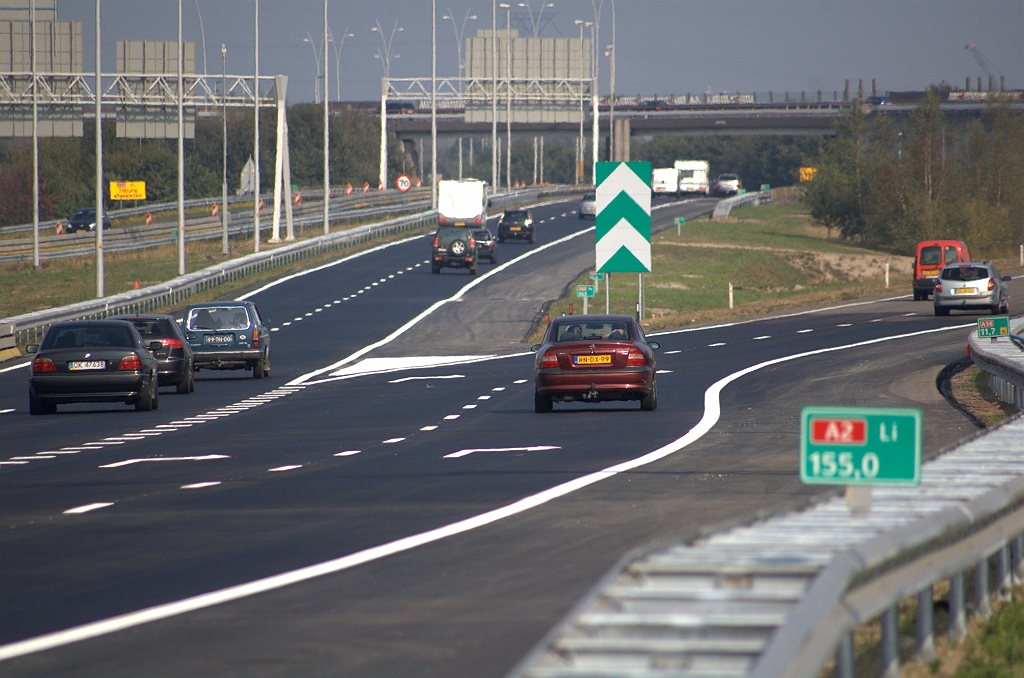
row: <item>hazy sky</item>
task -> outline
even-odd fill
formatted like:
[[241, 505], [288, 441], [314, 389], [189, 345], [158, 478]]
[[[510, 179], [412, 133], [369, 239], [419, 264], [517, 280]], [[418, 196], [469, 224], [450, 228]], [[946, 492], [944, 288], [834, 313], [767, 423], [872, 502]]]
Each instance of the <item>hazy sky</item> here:
[[[877, 82], [880, 90], [914, 90], [943, 80], [962, 88], [966, 76], [986, 75], [964, 45], [975, 43], [992, 71], [1006, 77], [1008, 88], [1024, 88], [1024, 0], [702, 0], [618, 0], [616, 4], [617, 93], [661, 95], [705, 92], [842, 90], [845, 79]], [[379, 97], [382, 65], [374, 55], [381, 46], [379, 34], [370, 30], [378, 19], [388, 35], [396, 21], [404, 30], [395, 35], [393, 77], [430, 76], [430, 3], [426, 0], [329, 0], [329, 25], [339, 39], [346, 27], [351, 34], [341, 52], [341, 96], [337, 92], [332, 50], [329, 76], [332, 100], [371, 100]], [[309, 31], [318, 47], [322, 33], [322, 0], [263, 0], [260, 4], [260, 74], [288, 74], [290, 102], [312, 101], [316, 71], [313, 50], [303, 39]], [[226, 43], [228, 73], [251, 73], [253, 68], [254, 0], [197, 0], [183, 0], [185, 38], [197, 42], [197, 69], [203, 69], [199, 10], [204, 23], [208, 73], [221, 73], [220, 44]], [[177, 3], [172, 0], [102, 0], [104, 72], [115, 71], [114, 42], [118, 39], [176, 39]], [[491, 2], [456, 0], [438, 3], [438, 75], [453, 75], [458, 71], [453, 23], [439, 18], [450, 11], [461, 21], [468, 9], [479, 18], [467, 22], [466, 36], [491, 24]], [[542, 37], [579, 36], [573, 19], [593, 19], [592, 0], [549, 0], [555, 6], [547, 9]], [[58, 0], [60, 19], [84, 22], [86, 69], [92, 69], [94, 5], [93, 0]], [[611, 43], [611, 0], [602, 0], [600, 45]], [[599, 65], [602, 95], [608, 93], [608, 59]], [[499, 10], [499, 28], [505, 25], [504, 11]], [[541, 0], [531, 0], [536, 11]], [[519, 24], [513, 11], [513, 29]]]

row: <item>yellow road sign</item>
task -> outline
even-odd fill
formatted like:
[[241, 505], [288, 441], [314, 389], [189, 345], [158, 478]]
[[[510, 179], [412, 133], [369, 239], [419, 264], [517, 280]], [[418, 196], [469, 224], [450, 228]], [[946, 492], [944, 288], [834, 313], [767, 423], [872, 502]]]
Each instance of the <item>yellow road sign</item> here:
[[110, 200], [146, 200], [146, 186], [145, 181], [129, 181], [127, 182], [110, 182]]

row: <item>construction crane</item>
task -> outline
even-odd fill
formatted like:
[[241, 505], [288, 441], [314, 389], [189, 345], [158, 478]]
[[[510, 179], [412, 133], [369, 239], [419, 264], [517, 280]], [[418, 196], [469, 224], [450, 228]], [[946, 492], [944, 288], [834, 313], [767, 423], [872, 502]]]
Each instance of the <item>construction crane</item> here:
[[987, 64], [983, 58], [980, 51], [973, 42], [965, 46], [965, 50], [969, 51], [974, 57], [979, 65], [990, 78], [994, 79], [1001, 76], [1001, 74], [995, 73]]

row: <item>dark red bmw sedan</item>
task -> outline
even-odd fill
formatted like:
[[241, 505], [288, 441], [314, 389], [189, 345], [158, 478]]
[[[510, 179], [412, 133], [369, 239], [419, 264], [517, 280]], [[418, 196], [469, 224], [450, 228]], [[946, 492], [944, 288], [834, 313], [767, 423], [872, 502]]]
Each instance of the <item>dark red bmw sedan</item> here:
[[589, 402], [638, 400], [643, 411], [655, 410], [657, 404], [656, 363], [652, 352], [660, 347], [657, 342], [648, 342], [637, 322], [628, 315], [584, 315], [557, 317], [549, 327], [542, 344], [532, 347], [538, 353], [535, 365], [535, 410], [539, 413], [552, 411], [554, 402], [584, 401]]

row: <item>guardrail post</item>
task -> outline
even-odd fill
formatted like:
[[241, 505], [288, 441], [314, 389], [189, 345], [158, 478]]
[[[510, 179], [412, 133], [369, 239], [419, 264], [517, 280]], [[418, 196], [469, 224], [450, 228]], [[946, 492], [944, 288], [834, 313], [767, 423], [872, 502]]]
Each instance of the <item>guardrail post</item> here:
[[964, 640], [967, 634], [966, 627], [966, 615], [964, 595], [964, 573], [960, 572], [950, 578], [949, 607], [949, 636], [951, 640], [958, 642]]
[[1011, 541], [1012, 573], [1013, 579], [1013, 583], [1017, 585], [1024, 583], [1024, 536], [1018, 536]]
[[977, 562], [975, 569], [975, 616], [985, 620], [990, 617], [992, 611], [989, 591], [989, 582], [988, 559], [983, 558]]
[[1009, 545], [1005, 545], [996, 552], [996, 591], [997, 600], [1004, 602], [1011, 600], [1012, 577], [1010, 567], [1010, 560]]
[[841, 637], [835, 653], [835, 678], [855, 678], [854, 665], [854, 655], [853, 630], [845, 632]]
[[898, 607], [894, 605], [882, 613], [881, 620], [881, 665], [879, 674], [881, 678], [900, 678], [898, 630]]
[[918, 661], [926, 663], [932, 660], [935, 655], [933, 609], [933, 586], [931, 584], [917, 594], [917, 626], [915, 655]]

